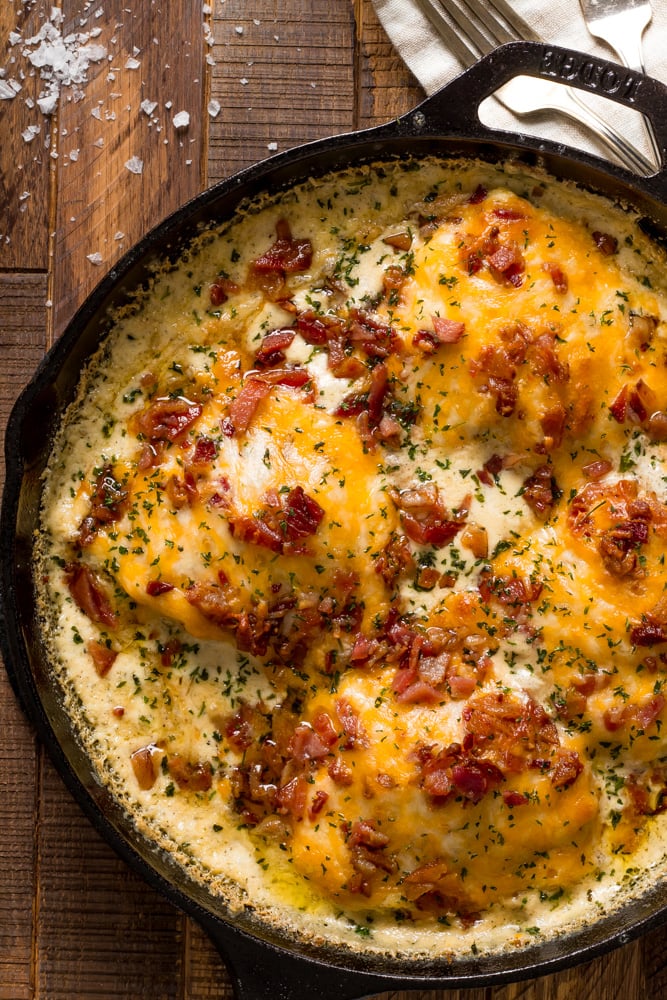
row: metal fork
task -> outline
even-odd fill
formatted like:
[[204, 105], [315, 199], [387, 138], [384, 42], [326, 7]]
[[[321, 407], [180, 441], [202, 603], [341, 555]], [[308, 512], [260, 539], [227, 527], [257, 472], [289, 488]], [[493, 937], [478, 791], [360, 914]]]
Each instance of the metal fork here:
[[[438, 32], [450, 50], [464, 66], [468, 67], [500, 45], [514, 40], [542, 41], [531, 27], [503, 0], [417, 0], [417, 4]], [[520, 116], [544, 110], [557, 111], [585, 126], [598, 138], [621, 165], [643, 177], [655, 173], [656, 167], [583, 100], [573, 88], [539, 78], [526, 79], [518, 76], [499, 89], [494, 96], [510, 110]]]
[[[616, 54], [623, 65], [634, 71], [645, 73], [642, 49], [642, 36], [652, 17], [652, 10], [650, 0], [580, 0], [581, 9], [588, 29], [591, 35], [607, 43]], [[661, 153], [650, 123], [643, 119], [650, 150], [657, 164], [661, 164]]]

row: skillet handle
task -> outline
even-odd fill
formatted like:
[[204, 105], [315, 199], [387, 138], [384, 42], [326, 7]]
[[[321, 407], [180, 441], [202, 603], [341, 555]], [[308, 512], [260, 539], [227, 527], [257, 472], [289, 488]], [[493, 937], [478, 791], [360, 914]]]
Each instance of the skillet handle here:
[[[455, 133], [472, 140], [488, 140], [496, 142], [501, 138], [519, 146], [567, 151], [569, 147], [490, 128], [482, 123], [478, 116], [479, 105], [503, 85], [519, 75], [543, 78], [551, 83], [560, 83], [607, 99], [642, 113], [651, 121], [661, 155], [661, 166], [657, 173], [648, 178], [638, 177], [636, 183], [653, 196], [663, 200], [667, 199], [667, 86], [653, 78], [626, 68], [612, 62], [572, 50], [543, 43], [522, 41], [509, 43], [499, 47], [426, 100], [402, 120], [413, 133], [416, 129], [423, 133]], [[574, 156], [599, 164], [599, 158], [576, 149]], [[609, 163], [609, 170], [628, 176], [626, 171]]]
[[398, 981], [390, 976], [379, 976], [359, 971], [342, 969], [302, 955], [295, 955], [284, 949], [235, 931], [213, 919], [199, 915], [198, 919], [218, 950], [232, 978], [235, 1000], [303, 1000], [306, 996], [320, 1000], [362, 1000], [388, 990], [405, 987], [405, 979]]

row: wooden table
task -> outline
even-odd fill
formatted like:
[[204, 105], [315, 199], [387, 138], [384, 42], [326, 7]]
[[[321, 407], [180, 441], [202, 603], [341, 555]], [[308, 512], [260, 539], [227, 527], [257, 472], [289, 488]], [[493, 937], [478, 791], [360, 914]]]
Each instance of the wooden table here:
[[[0, 4], [0, 91], [14, 77], [22, 87], [13, 99], [0, 100], [0, 277], [1, 413], [4, 422], [14, 400], [44, 353], [63, 330], [79, 304], [118, 257], [152, 225], [199, 191], [250, 163], [302, 141], [384, 121], [412, 107], [423, 95], [383, 33], [369, 0], [211, 0], [211, 9], [200, 0], [62, 0], [62, 34], [92, 33], [70, 42], [65, 77], [72, 76], [88, 42], [105, 48], [105, 58], [91, 62], [81, 83], [63, 86], [51, 118], [34, 105], [45, 86], [44, 71], [35, 70], [24, 51], [35, 54], [38, 45], [24, 41], [43, 31], [52, 2], [3, 0]], [[0, 674], [0, 996], [4, 1000], [178, 1000], [232, 998], [231, 984], [221, 961], [204, 933], [127, 869], [100, 839], [65, 790], [18, 709], [4, 672]], [[467, 997], [471, 1000], [658, 1000], [667, 996], [667, 931], [658, 931], [584, 967], [517, 985], [468, 991], [421, 991], [421, 1000]], [[190, 124], [177, 130], [173, 116], [186, 110]], [[304, 1000], [313, 995], [304, 983]]]

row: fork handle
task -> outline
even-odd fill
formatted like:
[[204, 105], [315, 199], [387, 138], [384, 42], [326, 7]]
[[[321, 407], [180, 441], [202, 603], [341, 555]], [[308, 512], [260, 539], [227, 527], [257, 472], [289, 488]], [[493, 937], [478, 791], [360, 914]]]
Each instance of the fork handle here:
[[492, 142], [502, 141], [514, 147], [568, 156], [572, 160], [600, 169], [601, 163], [599, 156], [551, 141], [489, 128], [480, 121], [478, 111], [480, 104], [516, 76], [531, 76], [603, 97], [642, 113], [651, 121], [661, 155], [661, 165], [653, 176], [644, 176], [640, 168], [635, 178], [631, 170], [604, 161], [601, 168], [662, 202], [667, 202], [667, 86], [654, 79], [609, 61], [576, 51], [543, 43], [519, 41], [500, 46], [425, 101], [407, 117], [406, 125], [409, 129], [423, 115], [423, 131], [432, 134], [458, 135], [469, 140], [487, 139]]

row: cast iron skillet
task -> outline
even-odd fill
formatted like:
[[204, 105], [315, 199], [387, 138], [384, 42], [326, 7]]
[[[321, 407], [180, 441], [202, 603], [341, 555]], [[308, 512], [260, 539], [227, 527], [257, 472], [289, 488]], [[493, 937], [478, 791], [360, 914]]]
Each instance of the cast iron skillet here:
[[82, 365], [97, 346], [107, 324], [107, 310], [124, 302], [128, 293], [146, 280], [151, 260], [178, 253], [203, 226], [229, 217], [241, 199], [293, 184], [307, 177], [364, 161], [431, 152], [446, 157], [473, 157], [496, 161], [512, 157], [543, 166], [556, 177], [567, 178], [638, 209], [652, 235], [667, 245], [667, 167], [650, 178], [638, 178], [591, 155], [559, 144], [487, 129], [478, 120], [477, 109], [481, 101], [512, 77], [523, 74], [563, 80], [640, 110], [651, 118], [663, 156], [667, 160], [667, 88], [656, 81], [575, 52], [529, 43], [512, 43], [496, 51], [404, 117], [380, 127], [310, 143], [261, 162], [203, 193], [158, 226], [122, 259], [85, 302], [17, 402], [9, 422], [6, 441], [7, 476], [0, 523], [0, 618], [3, 654], [14, 689], [65, 782], [97, 829], [128, 864], [203, 926], [217, 946], [233, 977], [237, 1000], [300, 1000], [305, 994], [325, 1000], [354, 1000], [387, 990], [476, 987], [533, 977], [590, 959], [633, 938], [667, 920], [667, 885], [655, 883], [615, 912], [557, 940], [500, 955], [412, 961], [313, 946], [263, 924], [250, 909], [233, 915], [152, 843], [142, 838], [94, 775], [89, 761], [77, 744], [53, 680], [35, 617], [32, 572], [32, 538], [38, 522], [41, 482], [54, 431], [75, 391]]

